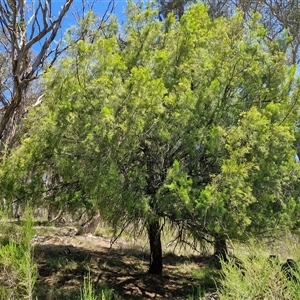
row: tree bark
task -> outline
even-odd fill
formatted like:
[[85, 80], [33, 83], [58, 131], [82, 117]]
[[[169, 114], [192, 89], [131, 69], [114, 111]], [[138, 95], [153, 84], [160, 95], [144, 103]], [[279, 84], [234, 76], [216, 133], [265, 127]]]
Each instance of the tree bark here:
[[214, 252], [214, 256], [218, 257], [220, 259], [227, 260], [228, 250], [226, 242], [226, 238], [224, 236], [218, 235], [215, 237]]
[[[17, 126], [25, 112], [25, 105], [19, 116], [15, 116], [17, 111], [26, 100], [25, 95], [30, 83], [38, 78], [44, 68], [45, 61], [49, 58], [49, 66], [51, 66], [63, 50], [63, 47], [51, 47], [61, 27], [61, 24], [65, 16], [74, 0], [65, 0], [62, 6], [57, 18], [54, 19], [50, 1], [46, 1], [38, 0], [36, 7], [27, 8], [25, 0], [17, 1], [1, 1], [0, 8], [0, 23], [2, 36], [0, 42], [1, 47], [5, 50], [7, 57], [10, 61], [10, 66], [6, 76], [12, 80], [14, 85], [7, 87], [3, 85], [4, 91], [1, 96], [8, 94], [8, 99], [3, 99], [1, 107], [3, 114], [0, 119], [0, 138], [1, 144], [12, 145]], [[34, 57], [31, 55], [32, 49], [35, 44], [40, 44], [40, 52]]]
[[148, 234], [150, 245], [150, 262], [149, 273], [154, 274], [162, 274], [162, 270], [163, 266], [162, 261], [162, 256], [161, 235], [161, 231], [158, 219], [154, 221], [150, 221], [148, 225]]

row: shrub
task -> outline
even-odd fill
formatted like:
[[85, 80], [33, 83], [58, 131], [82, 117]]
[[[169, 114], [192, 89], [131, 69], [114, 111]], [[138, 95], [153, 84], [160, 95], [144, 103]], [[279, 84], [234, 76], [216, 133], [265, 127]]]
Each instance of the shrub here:
[[20, 229], [20, 234], [10, 235], [8, 239], [8, 243], [0, 248], [0, 258], [1, 272], [5, 280], [5, 281], [0, 291], [1, 295], [9, 295], [9, 299], [33, 299], [33, 292], [37, 276], [37, 267], [34, 261], [32, 241], [33, 233], [33, 223], [30, 210], [25, 213], [25, 220]]
[[222, 261], [222, 275], [218, 295], [220, 300], [239, 299], [278, 299], [283, 300], [296, 299], [300, 299], [300, 280], [299, 273], [295, 274], [298, 280], [288, 280], [282, 270], [282, 265], [278, 259], [271, 258], [264, 249], [264, 247], [256, 244], [257, 245], [250, 245], [246, 251], [240, 252], [239, 256], [234, 258], [229, 258], [228, 262]]

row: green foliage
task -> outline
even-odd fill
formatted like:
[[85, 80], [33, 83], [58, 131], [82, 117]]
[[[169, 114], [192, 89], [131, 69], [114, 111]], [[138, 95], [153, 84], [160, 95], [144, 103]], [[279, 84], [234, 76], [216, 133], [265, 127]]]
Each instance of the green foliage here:
[[106, 287], [103, 287], [101, 290], [100, 296], [99, 294], [97, 297], [95, 289], [93, 288], [93, 284], [91, 280], [90, 273], [90, 271], [87, 276], [84, 277], [84, 283], [83, 288], [81, 292], [81, 296], [80, 299], [83, 300], [112, 300], [113, 298], [113, 290]]
[[31, 240], [33, 236], [32, 219], [29, 209], [26, 213], [26, 217], [18, 235], [9, 237], [9, 242], [0, 248], [0, 260], [1, 272], [5, 277], [5, 283], [1, 289], [1, 295], [9, 295], [9, 299], [33, 299], [33, 291], [37, 277], [37, 269], [33, 255], [33, 248]]
[[[256, 241], [255, 244], [250, 245], [243, 251], [239, 251], [238, 258], [230, 259], [230, 262], [222, 262], [222, 267], [223, 275], [220, 284], [220, 288], [218, 292], [220, 300], [233, 299], [299, 299], [299, 282], [291, 281], [287, 280], [282, 271], [280, 261], [275, 258], [273, 259], [266, 256], [265, 248], [260, 243]], [[298, 273], [295, 277], [299, 277]]]
[[0, 193], [8, 202], [16, 198], [41, 206], [46, 203], [63, 204], [73, 211], [83, 207], [93, 210], [100, 208], [102, 217], [114, 224], [150, 219], [167, 218], [200, 238], [209, 235], [244, 239], [251, 235], [294, 226], [299, 212], [299, 166], [295, 161], [295, 126], [298, 116], [299, 81], [295, 77], [295, 68], [286, 66], [285, 53], [279, 51], [267, 37], [266, 32], [255, 17], [246, 23], [240, 13], [231, 18], [222, 18], [212, 21], [203, 5], [193, 5], [178, 21], [171, 14], [163, 21], [159, 21], [150, 7], [143, 9], [131, 2], [128, 7], [127, 20], [119, 37], [114, 19], [94, 37], [93, 41], [81, 40], [44, 77], [45, 98], [43, 104], [28, 114], [30, 129], [21, 146], [15, 149], [10, 156], [4, 157], [0, 171], [1, 184]]
[[95, 296], [95, 291], [94, 291], [90, 276], [90, 272], [87, 277], [86, 275], [84, 278], [84, 284], [83, 289], [81, 293], [81, 300], [95, 300], [99, 299], [99, 298]]
[[[254, 230], [257, 234], [261, 230], [265, 230], [266, 226], [275, 230], [278, 224], [289, 226], [290, 217], [288, 213], [289, 205], [292, 196], [284, 187], [294, 182], [294, 176], [298, 176], [299, 169], [294, 160], [292, 147], [285, 147], [293, 144], [294, 136], [289, 125], [274, 123], [263, 113], [268, 113], [277, 106], [282, 105], [271, 103], [260, 113], [256, 107], [252, 107], [247, 113], [243, 113], [237, 125], [232, 127], [226, 132], [222, 132], [221, 138], [228, 155], [223, 160], [220, 173], [214, 176], [211, 183], [202, 191], [198, 204], [201, 210], [203, 199], [207, 210], [220, 211], [218, 219], [219, 229], [224, 231], [223, 219], [228, 224], [237, 224], [232, 228], [235, 232], [230, 232], [230, 228], [227, 229], [230, 236], [242, 235], [249, 230]], [[207, 204], [207, 200], [211, 200], [211, 204]]]

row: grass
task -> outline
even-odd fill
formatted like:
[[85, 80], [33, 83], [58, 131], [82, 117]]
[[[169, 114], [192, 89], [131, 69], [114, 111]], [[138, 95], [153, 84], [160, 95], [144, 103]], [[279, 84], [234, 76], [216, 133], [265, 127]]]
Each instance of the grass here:
[[[239, 247], [236, 257], [227, 262], [222, 262], [222, 277], [220, 281], [219, 292], [220, 300], [239, 299], [278, 299], [282, 300], [295, 299], [300, 299], [300, 273], [295, 273], [298, 278], [297, 282], [292, 280], [287, 279], [282, 270], [282, 264], [285, 261], [279, 257], [290, 255], [289, 244], [282, 245], [280, 249], [279, 245], [272, 249], [280, 250], [280, 255], [278, 258], [270, 258], [268, 248], [258, 241], [253, 241], [250, 243]], [[297, 261], [300, 257], [299, 249], [289, 257]], [[279, 244], [282, 242], [279, 240]]]
[[2, 299], [20, 299], [33, 299], [33, 292], [37, 276], [37, 266], [34, 260], [33, 253], [33, 249], [31, 241], [33, 237], [33, 222], [31, 212], [26, 210], [25, 215], [25, 219], [23, 222], [22, 226], [13, 226], [10, 224], [3, 227], [4, 235], [6, 229], [11, 227], [12, 230], [6, 234], [8, 237], [8, 241], [3, 244], [0, 249], [0, 267], [1, 273], [0, 277], [1, 287], [0, 294]]
[[90, 271], [87, 276], [84, 277], [84, 281], [83, 286], [81, 293], [81, 297], [80, 300], [97, 300], [98, 297], [95, 296], [95, 290], [94, 290], [90, 275]]
[[109, 288], [105, 286], [102, 286], [100, 292], [99, 291], [97, 292], [93, 285], [92, 278], [91, 280], [90, 271], [85, 277], [84, 275], [84, 280], [83, 287], [81, 291], [81, 296], [80, 300], [112, 300], [115, 298], [113, 289]]
[[[130, 232], [126, 232], [112, 245], [110, 240], [112, 232], [102, 227], [100, 236], [85, 235], [81, 236], [69, 235], [69, 228], [57, 228], [43, 224], [41, 228], [34, 226], [34, 233], [38, 236], [45, 236], [34, 243], [34, 255], [38, 268], [38, 276], [34, 290], [33, 299], [53, 300], [58, 299], [72, 300], [95, 299], [107, 300], [150, 299], [198, 300], [203, 298], [206, 293], [218, 291], [221, 300], [236, 299], [300, 299], [298, 293], [299, 285], [285, 280], [280, 269], [280, 264], [271, 267], [268, 261], [269, 254], [278, 254], [281, 263], [290, 258], [297, 260], [300, 256], [294, 236], [289, 235], [283, 236], [275, 242], [268, 242], [268, 247], [257, 241], [246, 245], [237, 243], [232, 249], [235, 256], [228, 263], [224, 263], [222, 272], [215, 267], [209, 255], [210, 251], [209, 247], [202, 248], [202, 254], [185, 245], [181, 246], [170, 243], [176, 234], [168, 229], [162, 238], [164, 251], [164, 270], [162, 276], [155, 276], [147, 274], [148, 264], [148, 251], [145, 232], [130, 239]], [[0, 299], [12, 299], [7, 289], [0, 288]], [[6, 229], [5, 232], [18, 232], [22, 225], [18, 220], [15, 227], [10, 225], [11, 229]]]
[[[202, 286], [215, 287], [215, 282], [211, 279], [214, 275], [211, 268], [205, 266], [207, 262], [203, 259], [188, 252], [188, 256], [178, 255], [173, 252], [166, 253], [164, 257], [164, 269], [163, 276], [158, 277], [147, 274], [148, 266], [148, 250], [144, 245], [146, 237], [134, 241], [122, 237], [111, 247], [110, 240], [105, 236], [94, 236], [87, 235], [83, 236], [63, 237], [57, 239], [53, 236], [41, 243], [35, 245], [35, 254], [39, 267], [39, 277], [37, 283], [35, 296], [39, 299], [82, 299], [84, 290], [86, 297], [105, 299], [149, 299], [157, 297], [164, 299], [186, 299], [187, 295], [196, 295]], [[70, 254], [64, 253], [66, 248], [70, 248]], [[48, 297], [46, 291], [51, 291]]]

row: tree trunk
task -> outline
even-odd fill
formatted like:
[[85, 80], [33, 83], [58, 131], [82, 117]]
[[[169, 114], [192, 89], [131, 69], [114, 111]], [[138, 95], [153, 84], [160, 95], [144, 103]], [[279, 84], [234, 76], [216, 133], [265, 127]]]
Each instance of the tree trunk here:
[[223, 236], [219, 235], [215, 237], [214, 252], [214, 256], [218, 257], [220, 259], [227, 260], [228, 248], [227, 250], [226, 238]]
[[148, 234], [150, 245], [150, 262], [149, 273], [154, 274], [162, 274], [162, 267], [163, 269], [162, 260], [162, 255], [161, 236], [161, 232], [159, 222], [158, 220], [154, 220], [156, 221], [151, 221], [148, 225]]

